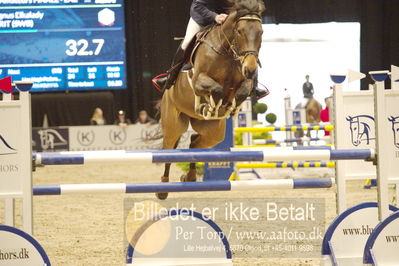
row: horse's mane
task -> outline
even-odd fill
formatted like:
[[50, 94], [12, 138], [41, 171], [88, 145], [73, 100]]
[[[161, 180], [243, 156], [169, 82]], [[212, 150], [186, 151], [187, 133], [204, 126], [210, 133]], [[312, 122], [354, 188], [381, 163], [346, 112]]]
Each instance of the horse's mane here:
[[231, 4], [230, 8], [230, 12], [236, 11], [239, 15], [252, 14], [257, 14], [261, 15], [265, 10], [265, 5], [263, 0], [230, 0], [230, 4]]

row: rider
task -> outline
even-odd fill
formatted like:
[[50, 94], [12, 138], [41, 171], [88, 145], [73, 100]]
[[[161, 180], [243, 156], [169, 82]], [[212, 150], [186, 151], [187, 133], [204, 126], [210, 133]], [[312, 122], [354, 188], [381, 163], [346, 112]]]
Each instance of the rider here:
[[[190, 18], [184, 39], [178, 49], [173, 60], [171, 69], [168, 71], [166, 76], [154, 79], [154, 81], [159, 88], [168, 89], [173, 86], [184, 63], [185, 59], [185, 52], [192, 40], [196, 35], [199, 32], [205, 27], [214, 23], [221, 24], [226, 20], [228, 15], [226, 14], [229, 4], [224, 0], [193, 0], [190, 11]], [[257, 79], [254, 83], [253, 95], [259, 98], [266, 97], [269, 93], [267, 90], [263, 90], [257, 87]]]
[[303, 85], [303, 93], [304, 97], [303, 101], [302, 106], [304, 106], [304, 108], [306, 108], [308, 103], [309, 103], [310, 99], [312, 99], [314, 94], [314, 89], [313, 84], [308, 80], [310, 79], [309, 75], [306, 75], [305, 77], [306, 81]]

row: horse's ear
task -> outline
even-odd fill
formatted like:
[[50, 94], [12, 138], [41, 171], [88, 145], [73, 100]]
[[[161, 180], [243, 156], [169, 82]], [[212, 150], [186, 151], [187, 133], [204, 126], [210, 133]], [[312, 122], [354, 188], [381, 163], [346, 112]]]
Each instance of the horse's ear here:
[[395, 119], [392, 115], [389, 119], [388, 117], [388, 121], [393, 122], [395, 121]]
[[258, 0], [259, 4], [259, 10], [260, 14], [263, 14], [265, 12], [266, 8], [265, 4], [263, 0]]
[[225, 3], [228, 8], [229, 9], [233, 9], [236, 4], [236, 0], [225, 0]]
[[348, 121], [352, 121], [352, 117], [351, 116], [347, 116], [349, 117], [346, 117], [347, 122]]

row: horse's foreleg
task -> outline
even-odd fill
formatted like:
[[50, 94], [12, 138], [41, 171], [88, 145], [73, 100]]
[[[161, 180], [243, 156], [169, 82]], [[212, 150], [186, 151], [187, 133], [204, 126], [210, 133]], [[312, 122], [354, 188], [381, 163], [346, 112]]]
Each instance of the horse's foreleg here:
[[253, 85], [253, 80], [249, 79], [248, 79], [244, 81], [243, 81], [240, 87], [237, 91], [235, 95], [235, 106], [231, 106], [231, 111], [232, 115], [238, 114], [239, 111], [243, 102], [248, 98], [252, 91]]
[[188, 173], [181, 177], [181, 181], [184, 182], [194, 182], [198, 179], [197, 178], [196, 163], [190, 163], [190, 167]]
[[[165, 182], [165, 183], [169, 182], [169, 177], [170, 173], [171, 163], [165, 163], [165, 166], [163, 175], [161, 178], [161, 182]], [[179, 143], [179, 139], [178, 139], [173, 146], [170, 146], [165, 143], [165, 140], [164, 142], [163, 149], [176, 149]], [[164, 200], [168, 197], [168, 193], [156, 193], [157, 198], [161, 200]]]
[[196, 95], [201, 96], [208, 96], [213, 95], [213, 97], [220, 97], [220, 99], [223, 95], [223, 88], [220, 84], [210, 77], [204, 73], [200, 73], [197, 78], [193, 80], [194, 86], [194, 91]]
[[204, 96], [208, 104], [196, 104], [196, 112], [205, 116], [217, 116], [218, 110], [222, 106], [223, 96], [223, 88], [220, 84], [210, 77], [204, 73], [200, 73], [195, 80], [194, 84], [194, 91], [197, 96]]
[[[197, 173], [196, 170], [196, 163], [190, 163], [190, 166], [189, 171], [186, 175], [182, 176], [181, 181], [184, 182], [195, 182], [196, 180]], [[198, 139], [199, 139], [200, 135], [196, 134], [194, 134], [191, 136], [190, 149], [194, 149], [196, 146], [195, 144]]]

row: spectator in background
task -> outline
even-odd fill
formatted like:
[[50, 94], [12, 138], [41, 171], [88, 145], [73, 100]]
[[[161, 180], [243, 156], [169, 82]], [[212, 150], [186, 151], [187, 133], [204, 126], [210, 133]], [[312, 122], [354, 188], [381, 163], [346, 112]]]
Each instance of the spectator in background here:
[[157, 121], [149, 116], [147, 112], [148, 111], [143, 110], [139, 112], [139, 117], [136, 121], [136, 124], [145, 124], [150, 125], [157, 124]]
[[[331, 99], [331, 97], [326, 97], [325, 100], [326, 105], [325, 109], [321, 110], [320, 113], [320, 120], [323, 122], [329, 122], [330, 120], [329, 110], [329, 106]], [[329, 131], [325, 131], [325, 136], [330, 136], [330, 132]]]
[[126, 127], [128, 125], [132, 124], [130, 120], [131, 119], [126, 118], [126, 115], [124, 111], [123, 110], [119, 110], [121, 111], [118, 111], [118, 118], [115, 120], [114, 125], [117, 125], [122, 127]]
[[98, 108], [95, 108], [94, 112], [90, 121], [90, 125], [105, 125], [106, 123], [106, 121], [103, 115], [103, 113], [102, 109], [97, 107]]

